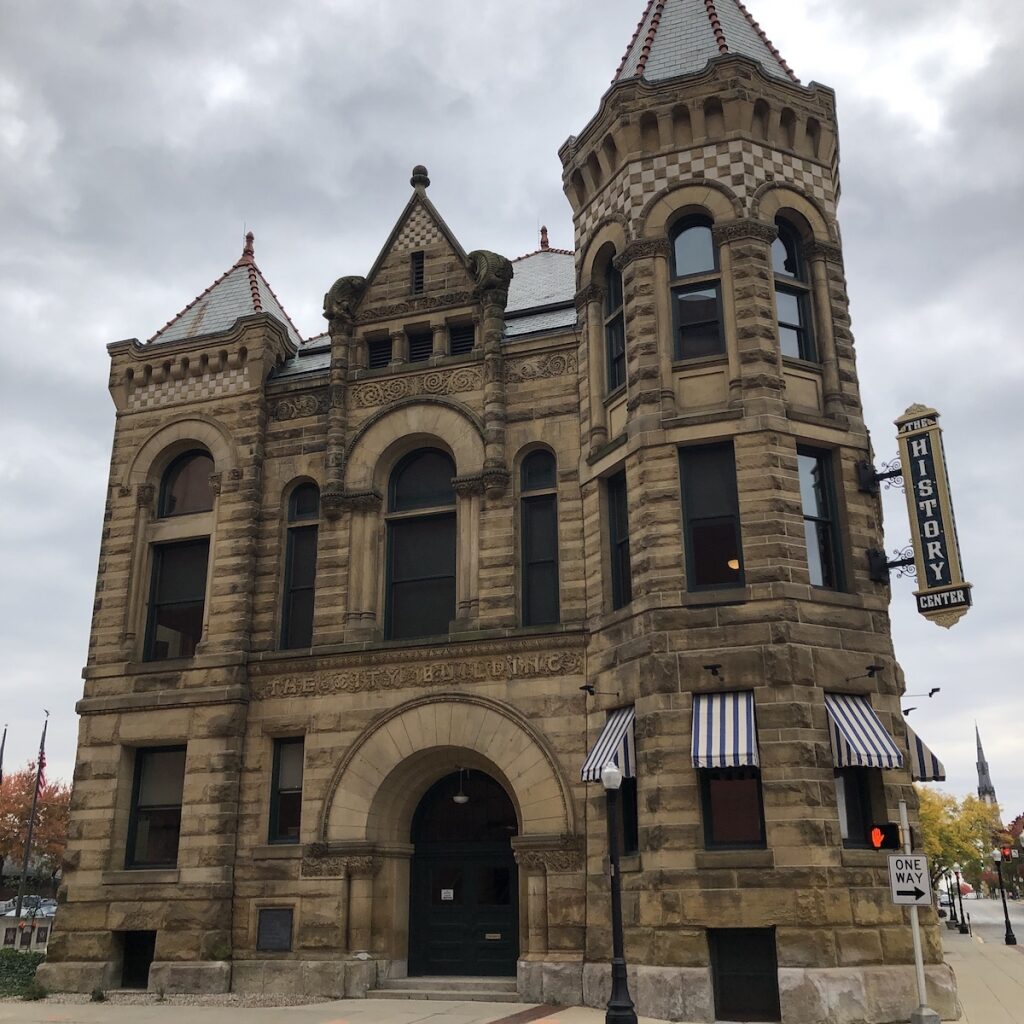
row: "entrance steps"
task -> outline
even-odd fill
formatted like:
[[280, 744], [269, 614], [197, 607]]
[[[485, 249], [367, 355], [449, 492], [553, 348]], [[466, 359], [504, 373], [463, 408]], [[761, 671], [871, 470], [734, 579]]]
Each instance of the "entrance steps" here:
[[379, 988], [366, 992], [367, 999], [403, 999], [493, 1002], [517, 1003], [521, 1001], [517, 991], [516, 978], [472, 977], [432, 977], [388, 978]]

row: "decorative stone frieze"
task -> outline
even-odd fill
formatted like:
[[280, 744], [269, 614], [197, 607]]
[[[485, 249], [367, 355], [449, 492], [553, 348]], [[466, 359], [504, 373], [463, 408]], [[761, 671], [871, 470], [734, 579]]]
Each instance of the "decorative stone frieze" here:
[[293, 395], [281, 399], [274, 403], [271, 410], [271, 415], [274, 420], [284, 421], [321, 415], [326, 411], [328, 403], [328, 392], [322, 392]]
[[401, 302], [377, 306], [360, 311], [356, 318], [356, 323], [363, 324], [409, 316], [425, 312], [454, 307], [469, 305], [475, 300], [471, 292], [459, 291], [436, 295], [428, 295], [413, 297]]
[[477, 494], [482, 494], [484, 491], [484, 482], [482, 474], [476, 474], [463, 476], [453, 478], [452, 483], [457, 494], [465, 496]]
[[809, 261], [819, 257], [831, 262], [842, 264], [843, 260], [841, 246], [818, 240], [812, 240], [803, 244], [801, 248], [802, 255]]
[[546, 871], [547, 873], [572, 872], [582, 870], [584, 865], [583, 840], [581, 836], [561, 836], [555, 844], [547, 845], [550, 841], [539, 836], [540, 841], [536, 845], [531, 841], [533, 837], [523, 836], [514, 841], [514, 856], [517, 863], [528, 872]]
[[506, 359], [505, 364], [505, 379], [507, 383], [521, 383], [527, 381], [571, 375], [578, 373], [578, 361], [576, 353], [571, 350], [559, 352], [553, 352], [515, 359]]
[[358, 408], [371, 408], [418, 395], [448, 395], [480, 390], [484, 384], [482, 373], [475, 365], [446, 370], [436, 370], [419, 374], [405, 374], [357, 385], [352, 392], [354, 406]]

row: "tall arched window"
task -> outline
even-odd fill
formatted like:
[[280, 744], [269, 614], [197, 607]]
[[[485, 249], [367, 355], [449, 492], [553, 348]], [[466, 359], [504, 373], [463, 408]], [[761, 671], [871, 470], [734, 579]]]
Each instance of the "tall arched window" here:
[[387, 590], [384, 634], [393, 640], [448, 633], [456, 608], [456, 519], [454, 486], [455, 466], [450, 456], [438, 449], [416, 450], [402, 459], [391, 474], [388, 497]]
[[622, 277], [620, 271], [609, 261], [605, 277], [604, 324], [607, 371], [607, 389], [609, 393], [614, 391], [626, 383], [626, 364]]
[[675, 335], [675, 358], [684, 359], [715, 355], [724, 353], [724, 336], [722, 328], [721, 290], [717, 253], [712, 234], [712, 221], [705, 216], [685, 217], [674, 228], [670, 237], [672, 245], [672, 298]]
[[284, 580], [281, 636], [281, 649], [307, 648], [312, 647], [319, 509], [319, 490], [315, 484], [307, 483], [294, 488], [289, 501]]
[[523, 460], [521, 470], [522, 619], [524, 625], [550, 624], [559, 622], [559, 600], [556, 465], [553, 454], [539, 449], [531, 453]]
[[213, 509], [214, 495], [210, 480], [214, 467], [212, 458], [206, 450], [194, 449], [186, 452], [174, 459], [163, 474], [159, 491], [158, 516], [160, 520], [180, 519], [173, 531], [173, 539], [151, 545], [152, 569], [143, 656], [147, 661], [192, 657], [202, 636], [208, 563], [212, 522], [208, 514]]
[[811, 323], [811, 292], [806, 263], [802, 257], [800, 236], [791, 224], [782, 219], [777, 219], [778, 236], [772, 244], [772, 258], [775, 287], [776, 309], [782, 355], [813, 361], [817, 359]]

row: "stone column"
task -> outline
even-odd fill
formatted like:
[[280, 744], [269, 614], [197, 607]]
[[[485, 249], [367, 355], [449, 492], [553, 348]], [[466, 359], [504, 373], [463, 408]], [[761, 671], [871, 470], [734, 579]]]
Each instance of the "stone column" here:
[[457, 549], [456, 616], [460, 630], [477, 628], [479, 620], [479, 569], [481, 502], [483, 491], [483, 478], [479, 475], [456, 477], [453, 482], [457, 496]]
[[[726, 324], [735, 321], [739, 402], [747, 415], [785, 415], [783, 375], [774, 304], [774, 277], [771, 264], [770, 246], [778, 233], [774, 225], [751, 219], [724, 222], [714, 228], [714, 241], [719, 250]], [[733, 317], [728, 314], [731, 289]], [[730, 398], [735, 397], [737, 389], [730, 385]]]
[[137, 486], [136, 495], [137, 514], [134, 539], [127, 577], [130, 582], [125, 623], [121, 646], [125, 661], [140, 660], [141, 653], [137, 646], [138, 630], [145, 630], [146, 599], [143, 595], [150, 581], [143, 569], [146, 563], [149, 528], [153, 520], [156, 490], [153, 484], [143, 483]]
[[438, 359], [442, 358], [447, 354], [446, 349], [447, 329], [445, 323], [431, 325], [432, 335], [432, 359]]
[[348, 946], [349, 953], [372, 952], [373, 946], [372, 921], [373, 913], [373, 893], [374, 879], [381, 865], [380, 858], [373, 856], [347, 858], [347, 873], [349, 877]]
[[343, 504], [351, 513], [349, 556], [348, 605], [345, 615], [345, 640], [371, 639], [377, 631], [377, 601], [378, 583], [377, 532], [379, 527], [382, 496], [375, 489], [358, 492], [348, 492], [342, 495]]
[[403, 329], [390, 334], [392, 345], [390, 367], [395, 368], [404, 366], [408, 361], [408, 338]]
[[[341, 494], [343, 490], [345, 436], [347, 420], [346, 400], [349, 371], [349, 353], [355, 330], [355, 311], [365, 292], [366, 283], [364, 277], [340, 277], [324, 297], [324, 316], [328, 321], [331, 344], [331, 362], [329, 374], [326, 465], [326, 481], [321, 493], [321, 502], [326, 519], [337, 519], [341, 512]], [[323, 558], [326, 553], [321, 551], [319, 557]]]
[[576, 294], [576, 307], [578, 315], [584, 320], [585, 342], [585, 355], [587, 370], [587, 386], [589, 421], [587, 438], [591, 450], [598, 449], [608, 441], [607, 417], [604, 402], [606, 395], [606, 367], [607, 358], [603, 327], [604, 289], [597, 285], [591, 284]]
[[812, 286], [815, 334], [822, 371], [823, 402], [825, 414], [834, 417], [841, 417], [845, 415], [842, 398], [829, 286], [829, 262], [842, 267], [841, 247], [818, 241], [811, 241], [802, 246], [802, 254], [809, 267]]

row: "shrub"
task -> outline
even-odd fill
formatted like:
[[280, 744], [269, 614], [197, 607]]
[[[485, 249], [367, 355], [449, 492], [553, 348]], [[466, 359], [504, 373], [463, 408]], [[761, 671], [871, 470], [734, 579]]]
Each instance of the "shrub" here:
[[99, 986], [95, 986], [90, 993], [90, 1001], [95, 1002], [102, 1002], [106, 1001], [105, 991]]
[[44, 960], [44, 954], [35, 952], [19, 952], [12, 948], [2, 948], [0, 952], [0, 996], [13, 996], [22, 995], [30, 985], [35, 984], [35, 975], [37, 967]]
[[33, 977], [31, 981], [26, 986], [22, 992], [22, 999], [26, 1001], [35, 1001], [45, 999], [47, 995], [47, 989]]

